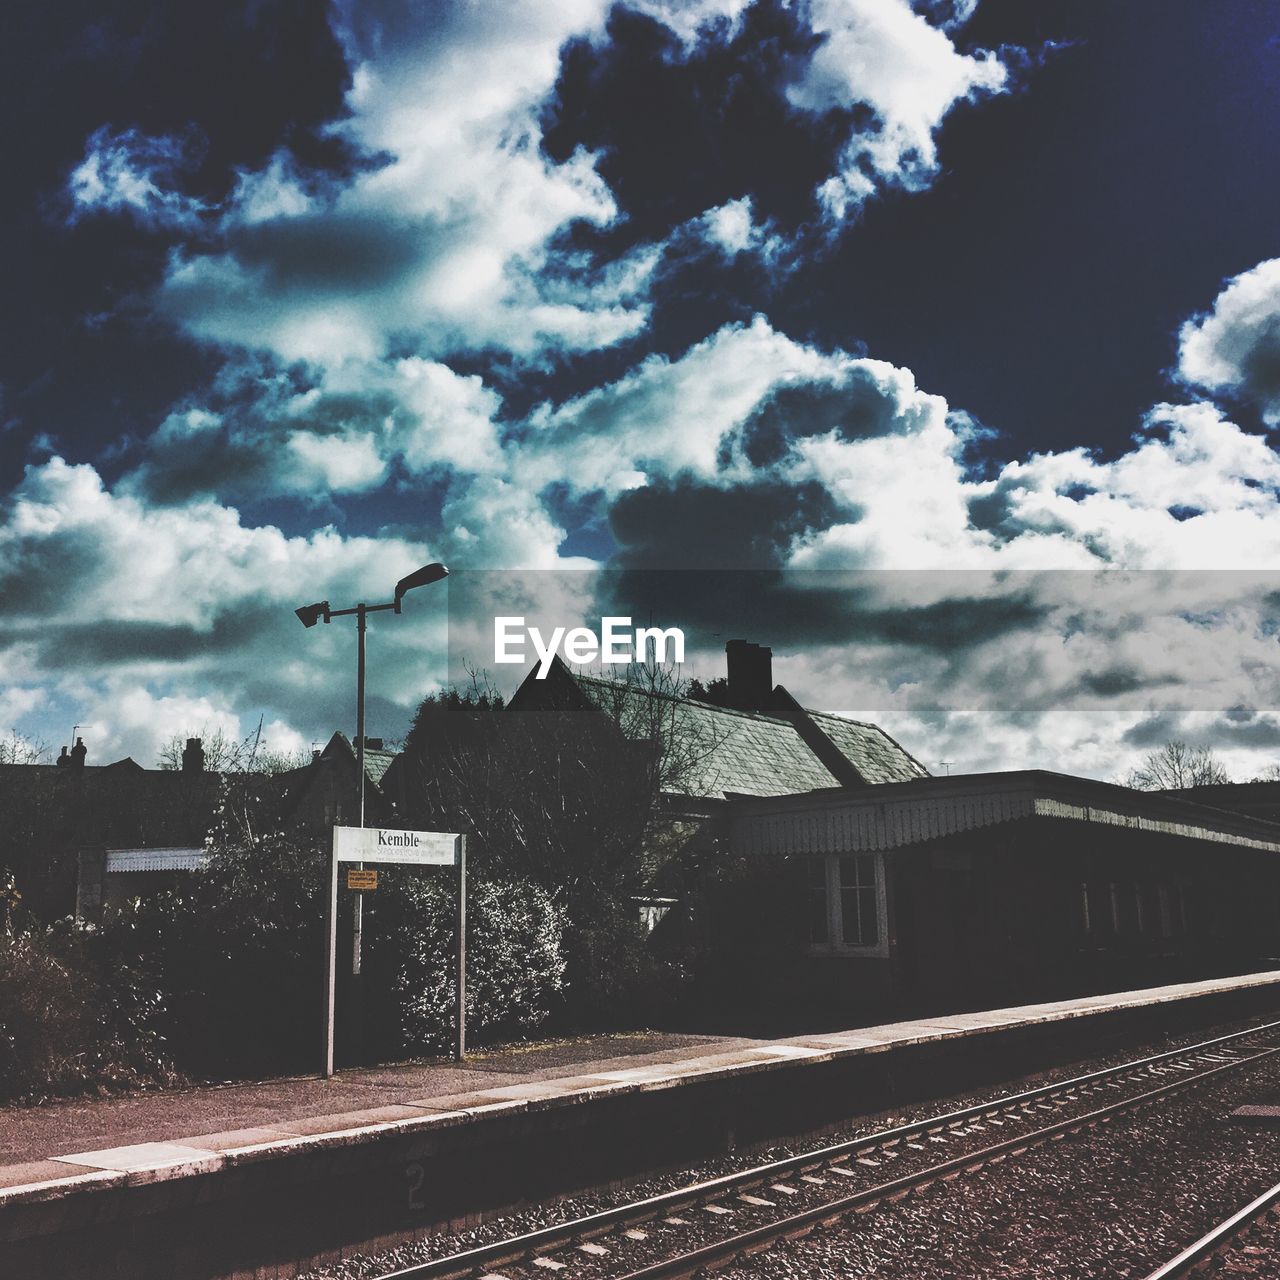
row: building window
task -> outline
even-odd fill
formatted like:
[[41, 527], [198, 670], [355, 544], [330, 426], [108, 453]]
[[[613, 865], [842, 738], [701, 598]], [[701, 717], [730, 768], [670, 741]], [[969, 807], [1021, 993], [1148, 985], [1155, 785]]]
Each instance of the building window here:
[[846, 854], [808, 858], [807, 865], [806, 904], [809, 922], [809, 937], [812, 948], [825, 952], [873, 952], [883, 955], [884, 917], [883, 888], [879, 857], [875, 854]]

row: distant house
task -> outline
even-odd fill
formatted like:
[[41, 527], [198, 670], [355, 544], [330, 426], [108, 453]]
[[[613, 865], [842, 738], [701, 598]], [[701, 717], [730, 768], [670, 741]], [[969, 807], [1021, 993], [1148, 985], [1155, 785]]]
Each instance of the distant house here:
[[[295, 829], [316, 832], [324, 831], [335, 825], [359, 825], [358, 768], [356, 746], [342, 732], [335, 732], [323, 749], [315, 752], [307, 765], [278, 776], [278, 785], [283, 789], [283, 817]], [[364, 756], [366, 825], [393, 824], [395, 806], [384, 785], [389, 770], [399, 753], [387, 748], [381, 738], [366, 737]]]
[[[104, 906], [171, 886], [208, 862], [207, 842], [230, 782], [250, 786], [257, 800], [275, 807], [286, 825], [321, 839], [334, 823], [358, 821], [358, 777], [355, 748], [343, 734], [337, 732], [306, 766], [271, 776], [252, 772], [230, 775], [207, 769], [200, 739], [188, 739], [180, 769], [145, 769], [129, 757], [106, 765], [90, 765], [82, 741], [51, 765], [0, 765], [0, 865], [11, 865], [26, 903], [47, 919], [73, 912], [81, 919], [100, 920]], [[385, 748], [381, 739], [365, 739], [366, 811], [369, 823], [391, 821], [394, 813], [381, 784], [396, 753]]]
[[143, 889], [154, 883], [154, 873], [196, 865], [216, 810], [221, 785], [218, 775], [205, 771], [198, 740], [187, 745], [182, 770], [148, 770], [127, 758], [105, 765], [89, 765], [83, 741], [64, 753], [58, 764], [0, 765], [0, 862], [12, 866], [26, 904], [47, 919], [76, 909], [91, 917], [99, 914], [109, 879], [127, 873]]

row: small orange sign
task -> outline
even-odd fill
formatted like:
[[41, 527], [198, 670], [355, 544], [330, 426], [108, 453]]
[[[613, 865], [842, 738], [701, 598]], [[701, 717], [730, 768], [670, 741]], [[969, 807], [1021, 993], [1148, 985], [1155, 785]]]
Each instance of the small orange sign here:
[[347, 869], [347, 890], [369, 891], [378, 889], [378, 871], [374, 869], [353, 869]]

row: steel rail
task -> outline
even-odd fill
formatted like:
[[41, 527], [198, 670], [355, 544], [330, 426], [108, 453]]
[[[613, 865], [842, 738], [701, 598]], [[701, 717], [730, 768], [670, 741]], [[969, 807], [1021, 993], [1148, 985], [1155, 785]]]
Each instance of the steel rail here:
[[1026, 1135], [1011, 1138], [979, 1151], [965, 1154], [908, 1175], [802, 1211], [626, 1273], [617, 1280], [679, 1280], [723, 1267], [748, 1254], [761, 1251], [780, 1239], [805, 1235], [819, 1226], [831, 1226], [852, 1213], [867, 1212], [886, 1200], [902, 1198], [941, 1180], [948, 1180], [1072, 1134], [1096, 1127], [1228, 1071], [1280, 1053], [1280, 1046], [1170, 1083], [1128, 1099], [1121, 1100], [1083, 1116], [1065, 1120]]
[[[1172, 1060], [1193, 1058], [1280, 1030], [1280, 1020], [1251, 1028], [1005, 1096], [672, 1190], [664, 1193], [383, 1274], [378, 1280], [454, 1280], [487, 1272], [499, 1266], [547, 1254], [686, 1207], [807, 1169], [828, 1165], [863, 1153], [894, 1146], [911, 1138], [964, 1127], [976, 1121], [1016, 1111], [1052, 1097], [1091, 1090], [1139, 1075]], [[1210, 1070], [1185, 1077], [1138, 1097], [1153, 1098], [1278, 1050], [1268, 1050], [1261, 1054], [1232, 1060]], [[1032, 1134], [996, 1146], [1026, 1144]], [[1104, 1114], [1133, 1100], [1123, 1100], [1095, 1114]], [[1080, 1119], [1061, 1122], [1065, 1128], [1084, 1122]]]
[[1255, 1199], [1149, 1275], [1145, 1280], [1174, 1280], [1192, 1275], [1206, 1266], [1212, 1266], [1215, 1259], [1236, 1247], [1240, 1238], [1247, 1235], [1254, 1226], [1269, 1213], [1280, 1213], [1280, 1185], [1276, 1185]]

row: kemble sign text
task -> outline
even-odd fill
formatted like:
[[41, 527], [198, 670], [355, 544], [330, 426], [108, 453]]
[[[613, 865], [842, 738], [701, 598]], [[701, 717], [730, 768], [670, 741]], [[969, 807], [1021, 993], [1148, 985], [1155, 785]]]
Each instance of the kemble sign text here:
[[420, 865], [457, 865], [459, 836], [448, 833], [334, 826], [334, 858], [340, 862], [385, 863]]
[[651, 646], [653, 660], [660, 663], [684, 661], [685, 639], [683, 629], [646, 627], [632, 629], [631, 617], [603, 617], [599, 634], [588, 627], [554, 627], [548, 637], [537, 627], [527, 625], [524, 616], [499, 616], [494, 618], [494, 661], [498, 664], [527, 664], [526, 640], [530, 643], [538, 660], [537, 679], [545, 679], [558, 650], [570, 663], [579, 664], [627, 665], [649, 660]]

